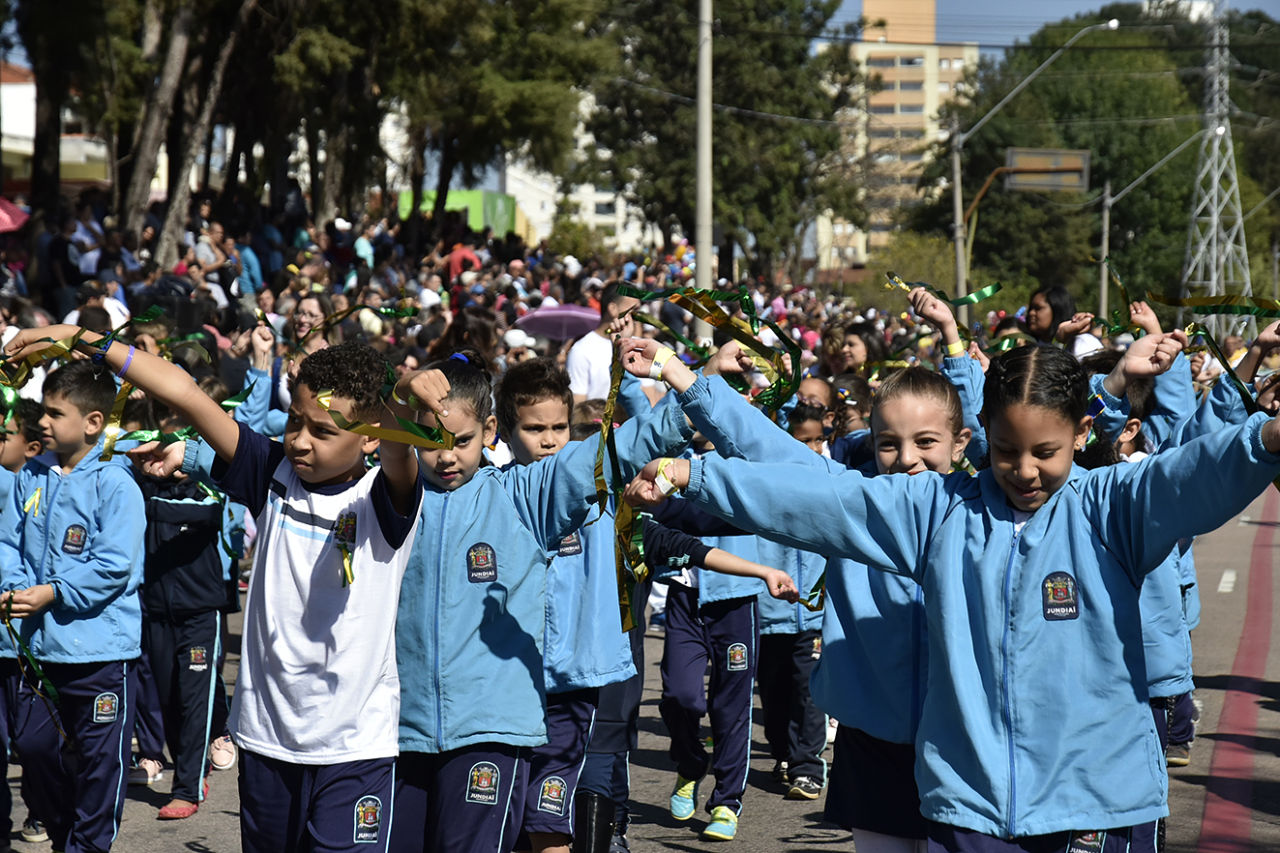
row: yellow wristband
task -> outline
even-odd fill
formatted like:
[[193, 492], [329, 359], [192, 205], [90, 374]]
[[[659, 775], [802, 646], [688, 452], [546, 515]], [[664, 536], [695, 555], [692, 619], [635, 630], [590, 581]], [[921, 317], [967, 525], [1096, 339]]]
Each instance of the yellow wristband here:
[[666, 472], [670, 467], [674, 460], [670, 458], [662, 458], [659, 463], [655, 478], [655, 484], [663, 497], [669, 497], [679, 491], [678, 487], [674, 483], [667, 475]]
[[965, 347], [962, 341], [956, 341], [945, 345], [944, 350], [945, 354], [950, 357], [958, 357], [964, 354], [965, 351]]
[[656, 380], [661, 380], [663, 369], [668, 360], [675, 355], [674, 351], [667, 347], [661, 346], [656, 353], [649, 371], [649, 378]]

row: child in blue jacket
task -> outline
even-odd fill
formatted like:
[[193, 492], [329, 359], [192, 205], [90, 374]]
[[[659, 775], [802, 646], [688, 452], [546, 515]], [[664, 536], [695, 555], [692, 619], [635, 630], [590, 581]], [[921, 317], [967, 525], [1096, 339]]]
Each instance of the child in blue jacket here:
[[[836, 740], [826, 807], [827, 820], [853, 831], [857, 845], [878, 850], [921, 851], [925, 845], [923, 820], [919, 816], [919, 796], [912, 775], [915, 754], [912, 745], [918, 723], [925, 666], [923, 597], [919, 586], [910, 578], [873, 571], [853, 560], [830, 558], [826, 564], [826, 601], [822, 624], [823, 652], [811, 679], [815, 703], [842, 720]], [[875, 460], [868, 473], [946, 473], [963, 459], [969, 436], [962, 394], [942, 377], [921, 367], [897, 372], [881, 388], [872, 418]], [[832, 473], [844, 468], [783, 439], [776, 426], [717, 379], [694, 381], [675, 366], [668, 381], [682, 391], [679, 400], [695, 426], [713, 442], [723, 456], [793, 463]], [[960, 341], [950, 311], [936, 321], [947, 343]], [[952, 365], [952, 372], [963, 372], [967, 365]], [[782, 548], [766, 541], [761, 548]]]
[[31, 796], [55, 849], [68, 851], [109, 850], [118, 828], [127, 780], [134, 694], [133, 669], [140, 652], [141, 623], [138, 587], [142, 577], [143, 499], [127, 468], [99, 459], [102, 436], [117, 390], [109, 368], [90, 361], [75, 361], [51, 373], [44, 383], [44, 414], [41, 425], [48, 454], [28, 462], [12, 491], [0, 535], [0, 614], [20, 621], [18, 631], [43, 669], [45, 680], [25, 666], [15, 737]]
[[[455, 435], [453, 449], [422, 450], [419, 456], [424, 485], [422, 519], [433, 533], [416, 537], [402, 589], [396, 623], [396, 653], [402, 687], [399, 772], [392, 851], [486, 851], [511, 849], [521, 817], [530, 749], [547, 742], [544, 653], [547, 569], [565, 539], [576, 531], [596, 512], [595, 442], [572, 442], [551, 457], [502, 471], [484, 464], [483, 449], [496, 438], [490, 378], [476, 355], [458, 353], [436, 364], [451, 384], [441, 424]], [[692, 433], [678, 406], [666, 406], [646, 422], [627, 422], [617, 430], [618, 468], [628, 478], [652, 455], [683, 450]], [[617, 620], [616, 602], [599, 618]], [[606, 479], [613, 480], [611, 460], [605, 460]]]
[[[1262, 415], [1135, 464], [1084, 471], [1071, 464], [1090, 431], [1088, 379], [1073, 358], [1057, 348], [1023, 347], [992, 360], [983, 402], [992, 466], [975, 478], [966, 475], [865, 478], [855, 472], [817, 477], [793, 466], [752, 464], [731, 459], [650, 463], [641, 477], [654, 494], [657, 468], [694, 503], [800, 547], [859, 559], [876, 569], [907, 573], [923, 586], [930, 644], [927, 697], [920, 725], [916, 774], [932, 847], [941, 850], [1064, 850], [1080, 841], [1105, 851], [1127, 849], [1131, 827], [1164, 815], [1166, 791], [1162, 763], [1147, 701], [1138, 595], [1141, 579], [1167, 557], [1181, 535], [1214, 529], [1234, 515], [1280, 472], [1280, 423]], [[1186, 339], [1175, 334], [1146, 336], [1129, 348], [1123, 366], [1128, 375], [1153, 374], [1167, 366]], [[1193, 503], [1178, 499], [1192, 492], [1203, 499]], [[1113, 395], [1126, 380], [1113, 374]]]
[[[8, 518], [5, 511], [9, 504], [13, 489], [24, 466], [41, 453], [43, 448], [40, 424], [43, 412], [39, 402], [17, 396], [16, 391], [0, 410], [3, 422], [0, 426], [0, 520]], [[14, 719], [17, 708], [17, 695], [21, 679], [15, 648], [7, 639], [0, 640], [0, 773], [7, 775], [10, 742], [14, 732]], [[12, 796], [7, 785], [0, 793], [0, 839], [9, 838], [12, 828]], [[28, 808], [29, 814], [25, 825], [39, 830], [38, 821]], [[24, 800], [28, 783], [24, 778], [23, 784]]]

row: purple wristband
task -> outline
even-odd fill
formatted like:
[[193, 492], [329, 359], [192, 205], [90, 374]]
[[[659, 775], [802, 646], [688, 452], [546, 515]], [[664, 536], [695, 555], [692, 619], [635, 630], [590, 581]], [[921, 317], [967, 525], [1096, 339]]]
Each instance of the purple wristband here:
[[125, 362], [116, 374], [117, 377], [123, 379], [130, 366], [135, 353], [135, 347], [131, 345], [128, 352]]

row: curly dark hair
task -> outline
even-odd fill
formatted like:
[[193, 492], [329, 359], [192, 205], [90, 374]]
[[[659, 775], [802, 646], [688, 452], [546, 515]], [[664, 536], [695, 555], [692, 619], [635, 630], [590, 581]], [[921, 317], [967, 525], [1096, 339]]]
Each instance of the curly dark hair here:
[[380, 353], [365, 344], [350, 342], [320, 350], [306, 357], [302, 362], [292, 388], [303, 386], [316, 393], [330, 389], [335, 396], [350, 399], [353, 403], [354, 413], [358, 419], [368, 421], [378, 419], [382, 410], [381, 391], [388, 375], [388, 363]]
[[558, 399], [566, 405], [569, 418], [573, 417], [573, 398], [567, 373], [548, 358], [537, 358], [512, 366], [503, 377], [496, 391], [496, 406], [499, 428], [503, 434], [509, 436], [514, 432], [520, 407], [532, 405], [547, 399]]

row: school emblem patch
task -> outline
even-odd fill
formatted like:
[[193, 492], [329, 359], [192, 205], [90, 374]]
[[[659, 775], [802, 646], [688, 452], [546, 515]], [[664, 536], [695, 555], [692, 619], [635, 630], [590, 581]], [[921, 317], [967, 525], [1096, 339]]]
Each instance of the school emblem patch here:
[[62, 549], [65, 553], [74, 554], [79, 554], [83, 552], [85, 546], [87, 535], [87, 531], [84, 526], [76, 524], [68, 527], [64, 535], [64, 540], [62, 544]]
[[110, 692], [105, 692], [97, 695], [94, 702], [93, 723], [105, 723], [117, 721], [119, 700], [117, 694]]
[[339, 543], [349, 546], [354, 545], [356, 538], [356, 516], [354, 512], [348, 512], [340, 515], [335, 523], [333, 530], [335, 539]]
[[354, 813], [354, 843], [377, 843], [379, 835], [382, 805], [381, 800], [377, 797], [369, 795], [361, 798], [356, 803]]
[[745, 671], [748, 667], [747, 647], [742, 643], [734, 643], [729, 646], [727, 650], [727, 670], [731, 672], [736, 671]]
[[471, 546], [467, 552], [467, 571], [468, 581], [472, 583], [489, 583], [497, 580], [496, 554], [492, 546], [482, 542]]
[[190, 647], [189, 654], [189, 671], [199, 672], [206, 671], [208, 667], [206, 648], [202, 646]]
[[470, 769], [466, 794], [466, 802], [488, 805], [496, 805], [500, 778], [500, 772], [498, 767], [490, 762], [478, 762]]
[[581, 554], [583, 550], [579, 534], [576, 532], [562, 539], [558, 551], [558, 556], [564, 557], [571, 556], [575, 556]]
[[556, 776], [551, 776], [544, 780], [541, 786], [537, 810], [561, 816], [565, 815], [565, 810], [567, 786], [563, 778]]
[[1072, 834], [1066, 853], [1101, 853], [1105, 844], [1106, 831], [1077, 831]]
[[1054, 572], [1045, 577], [1042, 587], [1043, 618], [1048, 621], [1074, 620], [1078, 618], [1079, 613], [1077, 587], [1075, 580], [1070, 574], [1063, 572]]

